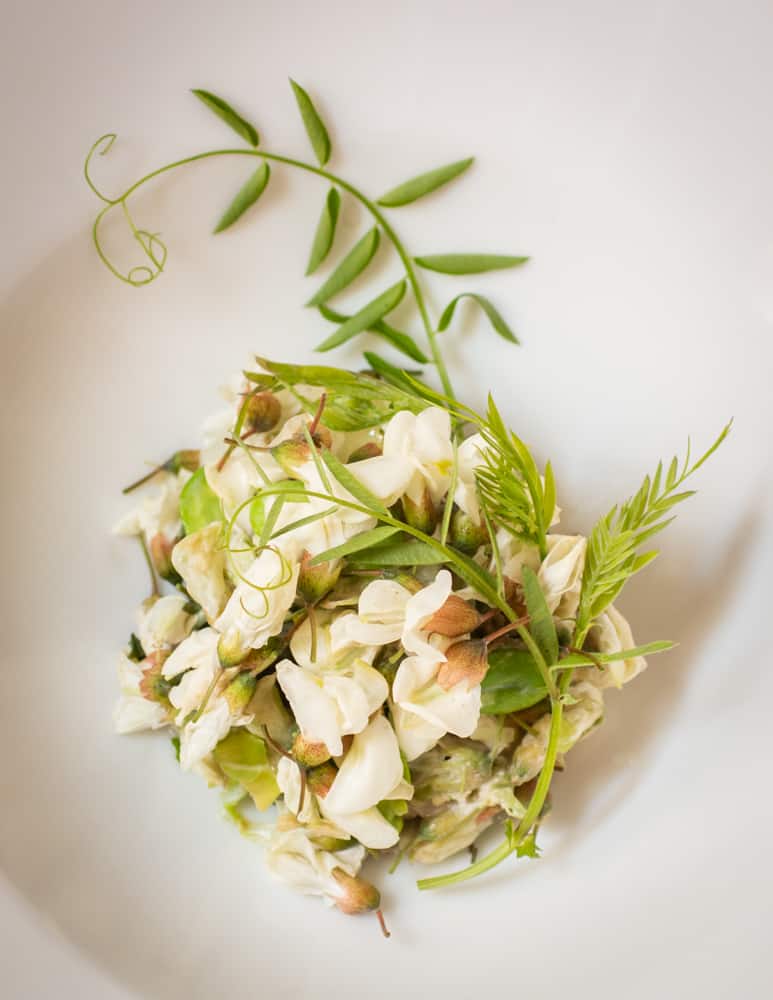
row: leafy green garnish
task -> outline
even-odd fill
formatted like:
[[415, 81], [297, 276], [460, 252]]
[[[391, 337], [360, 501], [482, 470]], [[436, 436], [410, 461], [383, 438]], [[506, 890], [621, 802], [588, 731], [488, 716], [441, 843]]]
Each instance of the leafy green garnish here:
[[268, 758], [263, 740], [243, 728], [235, 728], [217, 744], [213, 753], [216, 762], [227, 778], [242, 786], [251, 797], [259, 810], [266, 810], [281, 793]]
[[349, 285], [361, 274], [371, 261], [378, 248], [380, 240], [380, 234], [378, 228], [374, 227], [361, 238], [349, 252], [311, 299], [307, 302], [307, 306], [318, 306], [325, 303]]
[[298, 84], [294, 81], [290, 80], [291, 85], [311, 144], [320, 166], [324, 166], [330, 157], [331, 145], [327, 130], [307, 92]]
[[446, 561], [444, 553], [430, 544], [415, 540], [389, 542], [370, 548], [365, 552], [359, 553], [350, 558], [351, 564], [363, 568], [398, 567], [407, 567], [423, 565], [440, 565]]
[[[394, 328], [381, 319], [369, 326], [368, 331], [380, 336], [405, 355], [418, 362], [424, 364], [428, 362], [427, 357], [410, 335]], [[351, 317], [332, 309], [328, 306], [322, 305], [318, 309], [325, 319], [340, 324], [347, 322]]]
[[215, 233], [220, 233], [232, 225], [260, 198], [268, 183], [270, 176], [270, 166], [264, 162], [252, 173], [225, 211], [214, 230]]
[[482, 712], [492, 715], [500, 715], [519, 711], [537, 704], [547, 698], [548, 691], [541, 673], [531, 654], [528, 650], [511, 647], [493, 649], [488, 655], [489, 668], [481, 685], [482, 700], [481, 705]]
[[399, 529], [387, 526], [380, 526], [357, 534], [344, 543], [328, 549], [311, 559], [309, 565], [312, 567], [330, 560], [349, 556], [375, 546], [398, 533]]
[[511, 268], [522, 265], [528, 261], [530, 257], [490, 254], [440, 254], [418, 257], [414, 261], [421, 267], [425, 269], [451, 275], [463, 275], [483, 273], [489, 271]]
[[654, 535], [663, 530], [674, 518], [667, 516], [676, 505], [694, 495], [694, 491], [677, 492], [682, 485], [718, 448], [730, 432], [732, 420], [723, 429], [712, 445], [698, 460], [691, 464], [689, 443], [680, 473], [677, 457], [673, 459], [663, 480], [663, 462], [658, 465], [654, 478], [646, 477], [637, 493], [621, 505], [613, 507], [594, 527], [589, 537], [575, 630], [575, 645], [581, 645], [593, 620], [612, 603], [628, 580], [656, 557], [658, 551], [639, 552], [640, 548]]
[[401, 280], [383, 292], [352, 316], [347, 319], [336, 331], [316, 347], [317, 351], [324, 352], [341, 345], [356, 335], [372, 327], [376, 323], [395, 309], [405, 295], [406, 285], [405, 281]]
[[382, 816], [401, 833], [404, 822], [404, 817], [408, 810], [408, 803], [404, 800], [385, 800], [378, 803], [377, 807]]
[[204, 468], [200, 468], [195, 472], [182, 489], [180, 497], [180, 515], [186, 534], [192, 534], [212, 523], [223, 519], [222, 505], [220, 500], [212, 490], [207, 481]]
[[449, 326], [453, 318], [457, 305], [462, 299], [467, 298], [476, 302], [488, 318], [493, 329], [504, 339], [514, 344], [519, 344], [518, 339], [494, 305], [485, 296], [475, 293], [461, 293], [450, 302], [441, 316], [438, 326], [438, 332], [445, 331]]
[[259, 137], [256, 129], [240, 115], [223, 99], [205, 90], [193, 88], [192, 93], [204, 104], [227, 124], [239, 135], [254, 147], [259, 145]]
[[411, 203], [443, 186], [464, 172], [472, 165], [474, 158], [470, 157], [432, 170], [417, 176], [391, 190], [378, 199], [378, 204], [385, 207], [398, 207]]
[[146, 658], [146, 654], [139, 639], [135, 633], [131, 633], [129, 638], [127, 655], [129, 659], [135, 662], [140, 662]]
[[522, 569], [522, 578], [525, 601], [529, 619], [529, 630], [547, 666], [552, 666], [557, 662], [559, 653], [559, 645], [555, 624], [536, 575], [528, 566], [524, 565]]
[[307, 276], [312, 274], [326, 258], [333, 244], [340, 208], [341, 197], [336, 187], [331, 187], [327, 194], [314, 237], [306, 271]]
[[176, 761], [179, 763], [180, 759], [180, 755], [181, 743], [179, 737], [175, 736], [170, 740], [174, 752]]

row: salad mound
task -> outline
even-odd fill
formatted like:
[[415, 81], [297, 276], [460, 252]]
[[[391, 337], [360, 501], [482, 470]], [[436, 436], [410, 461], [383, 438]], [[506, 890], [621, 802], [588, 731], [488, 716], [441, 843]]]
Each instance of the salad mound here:
[[[622, 686], [645, 669], [644, 653], [668, 648], [668, 642], [636, 648], [629, 625], [610, 599], [621, 588], [620, 562], [599, 593], [599, 537], [560, 533], [552, 470], [540, 477], [526, 448], [503, 424], [492, 402], [485, 419], [403, 374], [391, 376], [263, 363], [265, 371], [236, 376], [225, 391], [227, 407], [207, 421], [200, 450], [183, 450], [136, 485], [152, 487], [116, 530], [139, 537], [151, 568], [152, 595], [141, 603], [129, 647], [119, 658], [120, 697], [113, 718], [120, 734], [160, 728], [172, 732], [180, 767], [223, 789], [226, 811], [244, 833], [264, 843], [269, 870], [303, 893], [317, 895], [349, 914], [379, 909], [379, 892], [359, 875], [368, 853], [389, 852], [425, 865], [442, 862], [474, 846], [484, 830], [505, 823], [503, 845], [465, 869], [419, 883], [428, 888], [472, 877], [513, 852], [536, 856], [536, 832], [547, 809], [550, 778], [568, 751], [603, 721], [605, 689]], [[614, 536], [614, 519], [606, 519], [606, 536]]]

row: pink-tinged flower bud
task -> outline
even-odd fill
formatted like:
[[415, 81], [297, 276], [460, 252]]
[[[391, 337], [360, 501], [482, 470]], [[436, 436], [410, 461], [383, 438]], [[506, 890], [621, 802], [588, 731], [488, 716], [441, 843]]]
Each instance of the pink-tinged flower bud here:
[[342, 894], [336, 901], [336, 906], [344, 913], [354, 915], [378, 910], [381, 898], [378, 890], [373, 885], [361, 878], [349, 875], [339, 867], [332, 870], [333, 877], [341, 888]]
[[243, 430], [248, 433], [262, 433], [273, 429], [279, 421], [281, 414], [281, 404], [274, 394], [270, 392], [260, 392], [248, 397], [245, 406]]
[[330, 753], [326, 745], [321, 742], [313, 742], [308, 740], [299, 732], [295, 738], [291, 750], [291, 754], [298, 763], [304, 767], [311, 768], [315, 768], [325, 763], [331, 759]]
[[424, 630], [448, 637], [456, 637], [474, 631], [480, 623], [480, 615], [474, 606], [457, 595], [451, 594], [442, 606], [423, 625]]
[[375, 441], [368, 441], [351, 453], [348, 459], [348, 463], [355, 463], [367, 459], [381, 456], [383, 452], [381, 446]]
[[140, 694], [147, 700], [169, 706], [168, 695], [172, 683], [163, 677], [162, 670], [163, 664], [170, 652], [166, 650], [160, 650], [152, 653], [143, 660], [142, 678], [139, 683]]
[[257, 683], [257, 679], [249, 673], [241, 673], [228, 684], [223, 694], [227, 702], [232, 715], [239, 716], [244, 712], [254, 693]]
[[320, 798], [324, 799], [328, 793], [338, 772], [336, 767], [330, 760], [320, 765], [309, 769], [306, 775], [307, 785], [311, 792]]
[[487, 648], [485, 642], [481, 640], [466, 640], [455, 644], [446, 651], [446, 662], [440, 665], [437, 676], [437, 682], [446, 692], [459, 683], [466, 682], [469, 689], [480, 683], [484, 678], [488, 668]]
[[405, 521], [413, 527], [429, 535], [433, 533], [438, 521], [438, 510], [431, 497], [429, 490], [425, 487], [418, 502], [414, 502], [406, 494], [402, 499], [402, 505]]
[[184, 449], [178, 451], [165, 463], [164, 468], [168, 471], [176, 473], [183, 469], [192, 472], [198, 471], [200, 463], [200, 451], [193, 449]]
[[475, 521], [460, 509], [456, 509], [451, 518], [449, 535], [451, 543], [454, 547], [467, 554], [473, 555], [481, 545], [485, 544], [489, 539], [488, 533], [484, 525]]
[[172, 564], [171, 555], [175, 542], [169, 541], [163, 533], [158, 532], [149, 540], [149, 552], [154, 567], [159, 576], [168, 582], [177, 583], [181, 578]]
[[312, 557], [306, 550], [302, 555], [299, 571], [297, 588], [302, 597], [310, 604], [314, 604], [331, 591], [338, 581], [343, 564], [339, 561], [329, 561], [312, 566], [310, 564]]

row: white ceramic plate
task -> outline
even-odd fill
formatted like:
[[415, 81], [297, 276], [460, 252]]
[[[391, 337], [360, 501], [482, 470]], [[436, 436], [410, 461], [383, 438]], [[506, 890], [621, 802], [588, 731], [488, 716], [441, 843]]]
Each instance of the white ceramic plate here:
[[[66, 5], [24, 1], [6, 19], [0, 63], [3, 109], [2, 395], [2, 670], [0, 674], [0, 991], [4, 997], [360, 997], [516, 995], [611, 998], [768, 996], [771, 873], [769, 599], [771, 557], [770, 453], [773, 295], [773, 135], [771, 123], [773, 16], [766, 4], [493, 3], [273, 4], [74, 0]], [[164, 231], [171, 253], [166, 275], [144, 291], [121, 286], [96, 261], [87, 230], [98, 206], [78, 175], [84, 152], [101, 131], [118, 130], [120, 141], [99, 167], [108, 188], [180, 154], [231, 142], [226, 130], [185, 93], [193, 85], [229, 95], [257, 120], [269, 148], [305, 154], [305, 140], [285, 78], [291, 74], [312, 90], [334, 133], [335, 167], [375, 194], [420, 170], [475, 152], [476, 170], [443, 194], [394, 216], [414, 252], [465, 249], [530, 253], [528, 268], [474, 282], [512, 315], [525, 346], [515, 350], [471, 326], [447, 346], [460, 389], [475, 404], [492, 388], [520, 433], [556, 465], [565, 525], [583, 530], [663, 456], [682, 449], [688, 431], [701, 446], [734, 414], [733, 438], [700, 476], [700, 492], [664, 539], [662, 559], [628, 589], [623, 604], [641, 641], [669, 637], [682, 643], [608, 705], [607, 725], [572, 753], [558, 781], [542, 861], [512, 864], [450, 893], [418, 895], [407, 866], [383, 884], [393, 939], [384, 943], [373, 920], [347, 918], [277, 887], [263, 872], [260, 853], [219, 819], [217, 795], [178, 773], [166, 738], [119, 739], [110, 733], [115, 659], [146, 581], [134, 548], [107, 533], [124, 506], [119, 489], [146, 462], [187, 444], [216, 401], [216, 385], [253, 353], [310, 360], [320, 320], [300, 307], [311, 284], [301, 276], [323, 189], [309, 179], [281, 171], [251, 221], [216, 239], [207, 232], [245, 172], [242, 164], [211, 164], [162, 182], [135, 204], [141, 223]], [[450, 278], [430, 282], [435, 310], [464, 285]], [[353, 235], [365, 220], [347, 208], [345, 227]]]

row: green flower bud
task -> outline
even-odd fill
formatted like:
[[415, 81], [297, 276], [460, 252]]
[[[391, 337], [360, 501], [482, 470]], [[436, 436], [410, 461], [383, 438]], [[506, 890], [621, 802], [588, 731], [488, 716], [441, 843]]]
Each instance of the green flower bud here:
[[308, 442], [303, 438], [294, 437], [270, 448], [271, 455], [290, 478], [300, 478], [297, 473], [299, 468], [311, 460], [311, 452]]
[[382, 456], [382, 447], [375, 441], [368, 441], [354, 451], [349, 456], [348, 463], [355, 463], [367, 459]]
[[217, 648], [220, 664], [225, 668], [231, 667], [241, 664], [251, 652], [250, 646], [245, 644], [243, 639], [235, 629], [231, 629], [221, 635], [218, 641]]
[[437, 507], [433, 502], [428, 489], [425, 487], [419, 502], [414, 502], [407, 495], [402, 498], [403, 511], [406, 522], [413, 527], [429, 535], [433, 533], [438, 521], [438, 514]]
[[477, 551], [479, 547], [488, 541], [488, 534], [484, 525], [475, 521], [457, 507], [452, 514], [450, 525], [450, 540], [452, 545], [464, 553], [472, 555]]
[[200, 463], [200, 451], [193, 449], [184, 449], [178, 451], [164, 464], [164, 468], [168, 471], [176, 473], [183, 469], [192, 472], [198, 471]]
[[232, 714], [236, 716], [243, 714], [254, 693], [257, 683], [257, 679], [249, 673], [241, 673], [225, 688], [224, 695]]
[[351, 839], [343, 839], [323, 835], [315, 836], [311, 835], [310, 839], [319, 849], [330, 852], [336, 852], [352, 846], [353, 841]]
[[243, 427], [246, 432], [254, 433], [259, 432], [266, 432], [274, 428], [279, 421], [281, 414], [281, 404], [274, 394], [270, 392], [260, 392], [247, 398]]
[[340, 560], [326, 562], [313, 566], [309, 565], [312, 557], [308, 552], [304, 552], [301, 561], [299, 572], [297, 588], [302, 597], [309, 603], [314, 604], [331, 591], [336, 584], [340, 575], [342, 567]]

